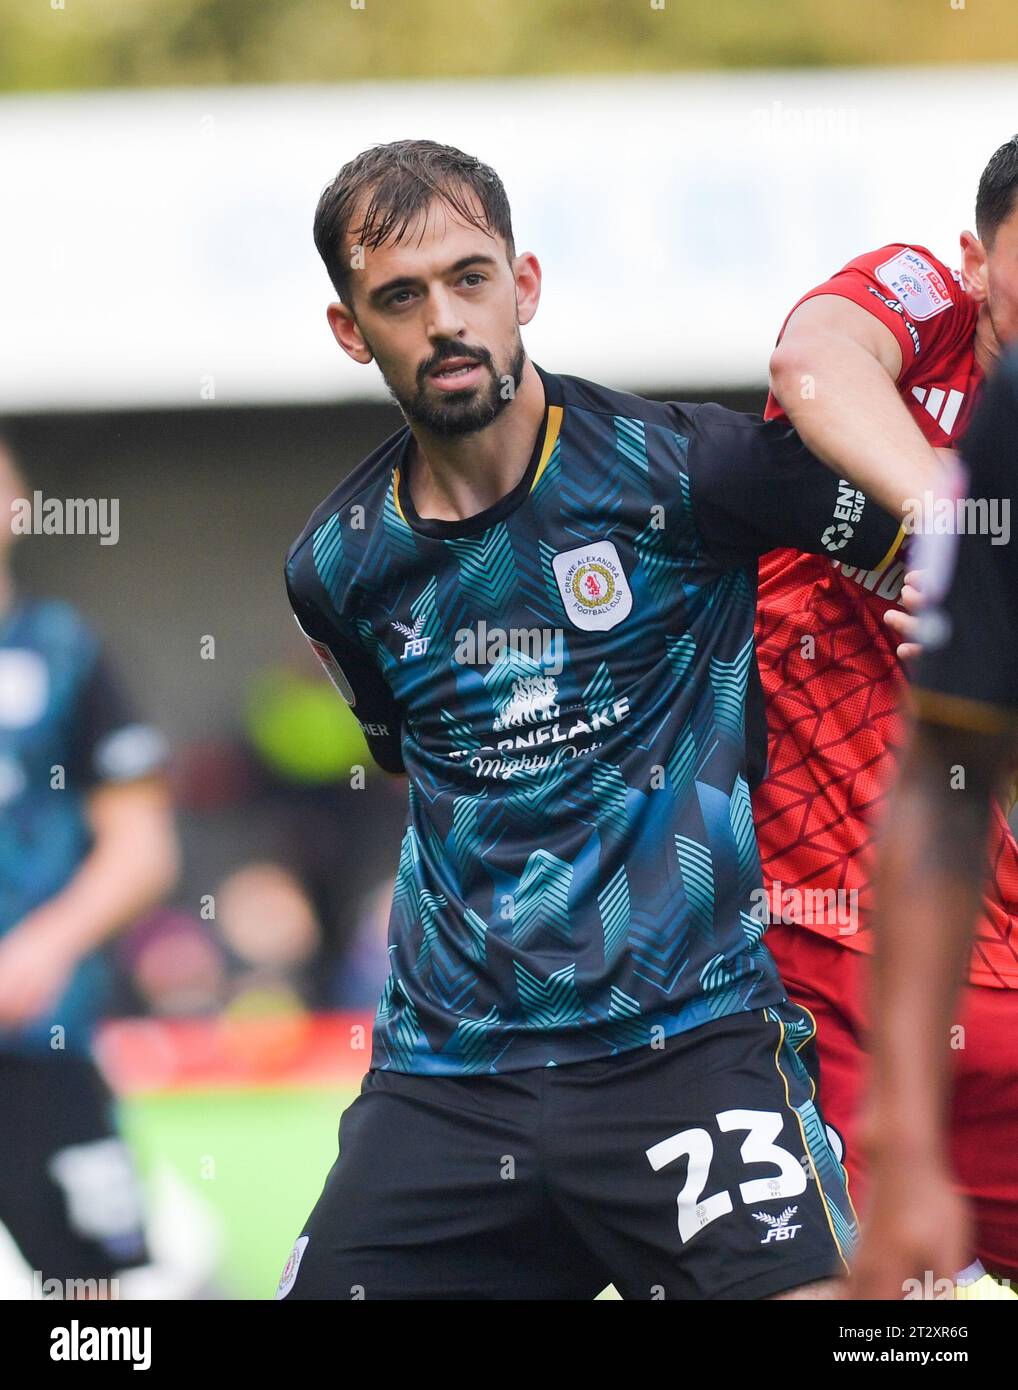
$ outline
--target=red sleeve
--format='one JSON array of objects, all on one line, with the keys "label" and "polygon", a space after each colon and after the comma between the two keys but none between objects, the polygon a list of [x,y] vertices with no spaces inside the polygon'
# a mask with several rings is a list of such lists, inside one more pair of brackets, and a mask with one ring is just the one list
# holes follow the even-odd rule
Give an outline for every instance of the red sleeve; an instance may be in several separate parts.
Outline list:
[{"label": "red sleeve", "polygon": [[[832,294],[846,298],[866,309],[894,333],[902,353],[903,375],[916,360],[930,353],[942,335],[950,331],[953,318],[952,309],[965,303],[964,291],[950,270],[926,248],[904,244],[890,244],[855,258],[829,279],[804,294],[790,311],[779,335],[779,340],[792,313],[805,301],[816,296]],[[786,418],[777,400],[770,393],[765,413],[767,419]]]}]

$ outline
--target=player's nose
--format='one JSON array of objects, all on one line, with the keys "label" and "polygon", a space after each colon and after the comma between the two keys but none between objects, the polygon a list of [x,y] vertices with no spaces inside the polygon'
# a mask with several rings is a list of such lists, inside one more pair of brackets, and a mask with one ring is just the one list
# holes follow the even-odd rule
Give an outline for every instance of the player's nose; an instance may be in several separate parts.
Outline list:
[{"label": "player's nose", "polygon": [[429,310],[428,329],[429,337],[434,340],[443,338],[454,339],[464,331],[465,324],[455,296],[442,286],[430,293],[428,304]]}]

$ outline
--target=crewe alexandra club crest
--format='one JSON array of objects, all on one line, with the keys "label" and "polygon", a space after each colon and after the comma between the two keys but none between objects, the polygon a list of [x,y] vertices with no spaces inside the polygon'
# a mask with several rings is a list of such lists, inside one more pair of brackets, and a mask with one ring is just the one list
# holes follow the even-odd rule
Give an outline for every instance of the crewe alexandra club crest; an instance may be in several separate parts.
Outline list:
[{"label": "crewe alexandra club crest", "polygon": [[557,554],[553,560],[553,569],[567,616],[576,628],[593,631],[608,631],[626,618],[632,609],[632,593],[614,542],[602,540]]},{"label": "crewe alexandra club crest", "polygon": [[283,1270],[276,1290],[275,1299],[280,1300],[285,1298],[295,1284],[304,1252],[309,1242],[309,1236],[303,1234],[297,1240]]}]

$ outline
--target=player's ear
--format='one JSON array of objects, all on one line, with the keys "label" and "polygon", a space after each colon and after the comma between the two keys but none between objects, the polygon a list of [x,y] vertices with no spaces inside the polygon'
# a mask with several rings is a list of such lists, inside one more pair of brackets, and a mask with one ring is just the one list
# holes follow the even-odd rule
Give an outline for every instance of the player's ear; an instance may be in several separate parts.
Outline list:
[{"label": "player's ear", "polygon": [[987,295],[987,282],[988,276],[986,248],[974,233],[964,230],[959,238],[962,251],[962,273],[965,286],[977,303],[985,302]]},{"label": "player's ear", "polygon": [[329,303],[327,310],[327,318],[332,332],[338,344],[352,359],[360,364],[369,364],[373,359],[373,354],[361,334],[351,309],[340,301]]},{"label": "player's ear", "polygon": [[536,313],[540,298],[542,278],[541,268],[534,253],[524,252],[517,256],[512,263],[516,289],[516,296],[519,324],[524,325],[530,322]]}]

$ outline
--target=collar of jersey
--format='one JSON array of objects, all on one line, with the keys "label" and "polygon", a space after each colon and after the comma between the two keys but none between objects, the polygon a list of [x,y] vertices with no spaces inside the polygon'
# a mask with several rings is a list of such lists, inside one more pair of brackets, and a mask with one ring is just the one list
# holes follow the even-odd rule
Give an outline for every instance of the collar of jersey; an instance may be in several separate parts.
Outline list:
[{"label": "collar of jersey", "polygon": [[408,527],[419,534],[436,539],[454,539],[478,534],[506,518],[522,504],[540,479],[557,441],[563,417],[563,392],[558,376],[546,372],[534,364],[545,391],[545,413],[528,466],[519,482],[506,494],[491,506],[467,518],[455,521],[419,517],[413,505],[405,479],[406,472],[405,463],[412,441],[412,434],[408,429],[393,469],[393,500],[397,511]]}]

